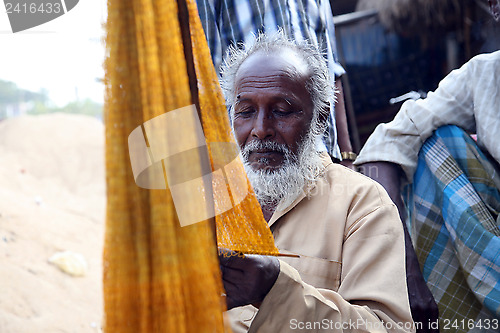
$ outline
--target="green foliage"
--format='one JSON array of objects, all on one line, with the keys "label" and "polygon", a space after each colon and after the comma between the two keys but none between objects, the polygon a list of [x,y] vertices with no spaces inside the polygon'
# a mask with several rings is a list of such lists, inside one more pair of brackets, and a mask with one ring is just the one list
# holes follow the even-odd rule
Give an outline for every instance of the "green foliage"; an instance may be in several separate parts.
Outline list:
[{"label": "green foliage", "polygon": [[14,105],[24,103],[28,103],[28,114],[36,115],[57,112],[61,112],[77,114],[82,114],[97,117],[101,117],[103,112],[103,105],[98,103],[90,99],[80,100],[73,101],[62,107],[53,106],[48,97],[48,92],[43,89],[38,93],[18,88],[16,84],[12,82],[4,81],[0,80],[0,120],[4,115],[4,111],[8,105]]},{"label": "green foliage", "polygon": [[86,100],[73,101],[62,107],[57,107],[49,106],[45,103],[34,103],[33,107],[28,111],[28,114],[43,114],[57,112],[59,112],[88,115],[91,116],[98,117],[102,116],[102,112],[103,106],[89,99],[84,99]]},{"label": "green foliage", "polygon": [[15,84],[11,82],[3,81],[0,80],[0,104],[6,104],[13,103],[18,101],[19,94],[19,90]]},{"label": "green foliage", "polygon": [[0,106],[9,104],[13,104],[23,102],[40,102],[45,103],[48,101],[47,92],[46,90],[42,90],[41,92],[37,93],[30,91],[18,88],[16,84],[12,82],[0,80]]}]

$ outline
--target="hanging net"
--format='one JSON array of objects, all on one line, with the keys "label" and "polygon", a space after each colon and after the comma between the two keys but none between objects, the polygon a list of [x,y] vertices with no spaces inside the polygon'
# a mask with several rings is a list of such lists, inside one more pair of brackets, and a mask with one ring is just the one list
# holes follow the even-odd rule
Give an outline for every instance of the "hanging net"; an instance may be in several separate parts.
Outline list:
[{"label": "hanging net", "polygon": [[226,110],[195,5],[194,0],[108,0],[105,115],[106,137],[107,208],[105,244],[103,259],[105,315],[104,331],[112,333],[191,332],[225,332],[222,316],[225,305],[217,255],[217,246],[242,253],[279,254],[244,171],[230,128]]}]

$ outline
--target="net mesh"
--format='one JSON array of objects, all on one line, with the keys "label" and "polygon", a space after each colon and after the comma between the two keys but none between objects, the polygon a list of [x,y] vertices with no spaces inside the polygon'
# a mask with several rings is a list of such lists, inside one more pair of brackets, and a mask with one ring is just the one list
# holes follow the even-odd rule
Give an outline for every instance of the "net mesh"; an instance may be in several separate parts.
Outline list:
[{"label": "net mesh", "polygon": [[[103,257],[105,315],[104,328],[105,332],[223,332],[229,329],[223,325],[222,312],[225,308],[225,301],[220,296],[223,291],[217,256],[217,246],[244,253],[278,254],[270,231],[246,177],[232,137],[226,110],[194,1],[190,0],[108,0],[108,11],[105,70],[106,100],[105,104],[107,207],[105,245]],[[146,165],[160,172],[164,189],[143,188],[137,185],[138,178],[131,166],[130,134],[136,129],[144,136]],[[201,121],[211,173],[201,183],[206,185],[206,179],[210,180],[207,188],[193,187],[185,189],[189,179],[171,178],[180,170],[186,171],[182,175],[204,175],[203,162],[203,149],[195,149],[189,154],[175,152],[180,146],[187,143],[196,145],[200,138],[192,135],[191,128]],[[187,135],[179,135],[173,130],[153,133],[147,125],[153,119],[193,104],[197,107],[194,116],[176,123]],[[181,227],[174,188],[181,188],[188,202],[202,196],[202,205],[190,204],[188,210],[206,217],[203,221]],[[186,52],[186,40],[190,43],[191,55]],[[182,31],[187,25],[189,29],[188,39]],[[217,245],[213,235],[213,225],[216,225]],[[156,179],[153,173],[148,173],[150,183]],[[178,11],[181,7],[187,10],[183,17]],[[170,158],[159,158],[158,152],[162,152]],[[194,77],[196,84],[195,90],[190,82]],[[190,65],[194,73],[189,72]]]}]

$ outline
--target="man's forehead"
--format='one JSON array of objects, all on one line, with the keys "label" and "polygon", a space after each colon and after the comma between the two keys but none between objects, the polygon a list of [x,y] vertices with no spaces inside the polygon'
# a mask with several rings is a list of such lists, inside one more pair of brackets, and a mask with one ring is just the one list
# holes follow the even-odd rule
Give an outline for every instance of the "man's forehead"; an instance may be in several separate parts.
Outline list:
[{"label": "man's forehead", "polygon": [[251,73],[265,74],[266,71],[279,70],[287,72],[291,75],[298,77],[303,77],[308,76],[309,72],[308,66],[304,59],[291,49],[286,48],[281,50],[259,51],[249,56],[240,66],[236,74],[236,79],[242,75],[248,75],[249,71]]}]

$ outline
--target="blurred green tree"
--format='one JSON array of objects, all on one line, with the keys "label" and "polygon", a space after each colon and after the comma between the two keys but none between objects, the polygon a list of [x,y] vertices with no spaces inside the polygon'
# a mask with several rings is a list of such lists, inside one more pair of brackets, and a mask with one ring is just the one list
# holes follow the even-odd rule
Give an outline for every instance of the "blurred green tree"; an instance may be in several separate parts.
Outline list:
[{"label": "blurred green tree", "polygon": [[0,119],[1,119],[7,116],[6,109],[16,107],[20,110],[20,105],[25,104],[24,109],[26,109],[28,114],[36,115],[57,112],[61,112],[77,114],[82,114],[102,118],[103,105],[92,100],[91,99],[77,100],[70,102],[62,107],[54,106],[48,96],[48,91],[45,89],[41,89],[40,92],[33,92],[28,90],[20,89],[15,83],[7,81],[0,80]]}]

